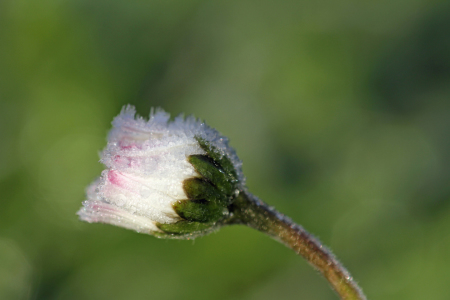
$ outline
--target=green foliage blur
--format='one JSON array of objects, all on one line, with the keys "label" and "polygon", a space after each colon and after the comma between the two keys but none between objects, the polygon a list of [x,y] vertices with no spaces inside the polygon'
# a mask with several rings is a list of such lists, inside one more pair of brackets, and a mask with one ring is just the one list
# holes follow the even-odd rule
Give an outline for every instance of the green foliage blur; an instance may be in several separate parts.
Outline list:
[{"label": "green foliage blur", "polygon": [[249,190],[298,222],[328,245],[351,272],[370,299],[450,299],[450,53],[450,6],[447,1],[424,0],[364,1],[341,0],[299,1],[111,0],[1,0],[0,11],[0,299],[128,300],[153,299],[243,300],[338,299],[323,279],[295,253],[260,233],[244,227],[229,227],[194,241],[161,240],[113,226],[80,222],[75,214],[84,199],[84,189],[104,169],[98,161],[98,152],[104,147],[111,120],[126,103],[134,104],[141,115],[148,115],[150,108],[158,105],[176,115],[183,112],[197,116],[229,137],[244,164]]}]

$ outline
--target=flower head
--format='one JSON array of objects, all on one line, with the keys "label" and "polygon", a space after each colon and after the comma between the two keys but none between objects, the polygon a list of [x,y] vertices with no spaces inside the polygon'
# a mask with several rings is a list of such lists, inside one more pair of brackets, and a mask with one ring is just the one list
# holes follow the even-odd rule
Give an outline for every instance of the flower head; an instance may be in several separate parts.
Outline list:
[{"label": "flower head", "polygon": [[94,222],[107,223],[162,237],[176,237],[187,238],[213,230],[223,220],[229,215],[228,208],[244,184],[244,178],[241,171],[241,164],[233,149],[228,146],[228,140],[206,124],[192,117],[177,116],[173,122],[169,121],[170,115],[162,110],[152,111],[148,121],[140,117],[135,117],[135,108],[127,105],[112,122],[113,127],[109,135],[107,145],[101,155],[101,161],[107,168],[96,181],[87,188],[87,199],[78,213],[81,219],[90,223]]}]

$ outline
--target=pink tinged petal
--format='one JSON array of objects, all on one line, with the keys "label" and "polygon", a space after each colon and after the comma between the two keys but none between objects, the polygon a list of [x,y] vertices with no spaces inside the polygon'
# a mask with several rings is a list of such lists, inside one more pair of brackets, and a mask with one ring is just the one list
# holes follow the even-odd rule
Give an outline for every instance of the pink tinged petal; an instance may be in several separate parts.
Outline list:
[{"label": "pink tinged petal", "polygon": [[107,180],[102,188],[102,190],[106,197],[111,196],[105,194],[105,188],[110,187],[118,191],[128,191],[131,195],[135,195],[144,198],[148,197],[149,191],[153,191],[167,196],[170,198],[169,202],[173,202],[176,200],[181,200],[188,199],[184,192],[183,187],[181,183],[184,178],[167,178],[163,176],[153,176],[143,177],[128,173],[122,172],[115,170],[105,170],[102,176],[106,176]]},{"label": "pink tinged petal", "polygon": [[[117,207],[137,215],[143,216],[162,223],[171,223],[180,219],[174,210],[172,204],[177,200],[172,195],[179,194],[178,199],[186,199],[180,184],[173,186],[179,191],[168,189],[165,191],[160,191],[153,188],[158,185],[153,182],[146,182],[143,178],[113,170],[108,170],[103,172],[101,181],[97,188],[100,199]],[[173,193],[170,195],[167,193]]]},{"label": "pink tinged petal", "polygon": [[91,223],[103,223],[110,224],[134,230],[138,232],[146,233],[161,232],[157,227],[155,222],[145,217],[132,214],[113,205],[99,201],[84,201],[83,206],[77,213],[81,220]]},{"label": "pink tinged petal", "polygon": [[117,186],[125,188],[128,186],[127,183],[126,177],[120,175],[120,173],[114,170],[110,170],[107,174],[107,176],[109,183]]}]

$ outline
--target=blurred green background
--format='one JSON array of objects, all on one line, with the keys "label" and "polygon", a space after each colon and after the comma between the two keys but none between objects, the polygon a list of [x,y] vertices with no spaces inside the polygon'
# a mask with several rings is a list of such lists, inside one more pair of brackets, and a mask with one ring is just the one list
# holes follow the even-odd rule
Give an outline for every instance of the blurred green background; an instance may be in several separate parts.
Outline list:
[{"label": "blurred green background", "polygon": [[184,112],[202,118],[229,138],[243,161],[250,191],[288,215],[329,245],[364,289],[369,299],[450,299],[450,15],[449,1],[418,0],[320,1],[86,0],[1,0],[0,13],[0,299],[163,299],[221,299],[232,300],[277,299],[337,299],[324,280],[296,254],[260,233],[244,227],[230,227],[194,241],[161,240],[108,225],[81,223],[75,214],[84,199],[84,189],[102,170],[97,153],[104,147],[111,120],[127,102],[135,105],[140,114],[147,116],[151,106],[160,106],[175,115]]}]

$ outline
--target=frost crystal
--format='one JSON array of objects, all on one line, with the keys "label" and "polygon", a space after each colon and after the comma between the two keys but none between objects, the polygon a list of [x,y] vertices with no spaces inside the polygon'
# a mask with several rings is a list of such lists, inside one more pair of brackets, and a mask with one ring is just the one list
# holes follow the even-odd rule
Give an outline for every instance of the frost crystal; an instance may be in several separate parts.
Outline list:
[{"label": "frost crystal", "polygon": [[172,224],[178,222],[181,218],[174,209],[173,204],[180,201],[189,201],[182,184],[186,180],[200,175],[186,159],[192,155],[206,155],[205,151],[199,144],[198,140],[202,139],[214,147],[220,156],[227,156],[232,163],[237,174],[240,184],[244,185],[244,178],[241,171],[241,164],[234,151],[228,145],[228,140],[206,124],[192,117],[184,118],[178,115],[173,122],[169,121],[170,115],[160,109],[151,113],[148,121],[139,116],[135,118],[135,109],[131,105],[123,108],[120,114],[112,122],[113,127],[109,135],[107,145],[101,155],[101,161],[107,168],[96,181],[87,188],[87,200],[83,202],[83,207],[77,212],[81,219],[90,223],[95,222],[107,223],[146,233],[156,233],[161,231],[156,225],[161,224]]}]

